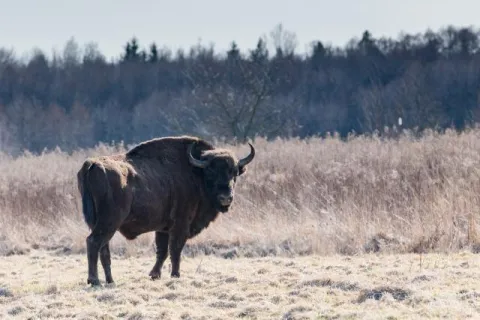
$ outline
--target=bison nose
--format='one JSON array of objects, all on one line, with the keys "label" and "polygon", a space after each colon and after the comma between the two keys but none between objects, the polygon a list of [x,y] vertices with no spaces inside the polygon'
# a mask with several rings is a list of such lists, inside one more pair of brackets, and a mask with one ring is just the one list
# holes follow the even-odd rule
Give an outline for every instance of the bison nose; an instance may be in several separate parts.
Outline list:
[{"label": "bison nose", "polygon": [[218,194],[218,199],[221,204],[221,205],[226,206],[226,205],[230,205],[233,199],[233,196],[230,194],[220,194],[219,196]]}]

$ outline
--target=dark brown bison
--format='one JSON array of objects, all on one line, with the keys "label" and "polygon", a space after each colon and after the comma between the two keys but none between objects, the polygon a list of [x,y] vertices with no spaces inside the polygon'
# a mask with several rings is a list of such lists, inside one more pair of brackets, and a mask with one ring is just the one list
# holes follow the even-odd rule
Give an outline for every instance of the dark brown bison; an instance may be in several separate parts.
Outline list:
[{"label": "dark brown bison", "polygon": [[109,241],[117,230],[129,240],[135,239],[138,235],[155,230],[156,254],[156,262],[150,273],[152,279],[160,278],[162,266],[169,252],[172,264],[171,277],[180,277],[179,269],[181,252],[187,240],[197,235],[213,221],[220,212],[227,212],[233,200],[236,178],[246,172],[246,167],[255,157],[255,148],[250,144],[250,154],[239,161],[231,151],[223,149],[216,149],[210,144],[196,137],[181,136],[154,139],[141,143],[126,153],[87,159],[77,174],[78,186],[82,199],[84,218],[92,233],[86,238],[88,263],[88,284],[100,285],[97,268],[99,254],[107,283],[113,283],[109,246]]}]

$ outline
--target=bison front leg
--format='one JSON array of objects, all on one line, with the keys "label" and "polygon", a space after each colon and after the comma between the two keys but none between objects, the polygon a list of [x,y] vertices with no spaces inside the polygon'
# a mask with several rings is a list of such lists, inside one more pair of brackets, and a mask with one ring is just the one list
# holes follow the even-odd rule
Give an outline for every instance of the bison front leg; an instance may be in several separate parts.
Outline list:
[{"label": "bison front leg", "polygon": [[158,231],[155,233],[156,251],[156,262],[149,275],[153,280],[161,278],[161,270],[165,260],[166,260],[168,253],[169,237],[169,233],[159,232]]},{"label": "bison front leg", "polygon": [[171,277],[180,278],[180,261],[181,253],[186,242],[187,238],[187,228],[179,227],[173,227],[170,233],[169,240],[169,246],[171,262],[172,264]]}]

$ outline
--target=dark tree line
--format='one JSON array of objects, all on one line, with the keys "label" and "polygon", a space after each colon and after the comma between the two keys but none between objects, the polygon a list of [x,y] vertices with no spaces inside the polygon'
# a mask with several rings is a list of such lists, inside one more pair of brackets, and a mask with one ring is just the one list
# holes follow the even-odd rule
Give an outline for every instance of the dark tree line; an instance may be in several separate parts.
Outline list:
[{"label": "dark tree line", "polygon": [[345,136],[351,132],[368,133],[395,125],[401,116],[403,128],[428,128],[443,129],[451,127],[461,130],[479,120],[480,86],[480,32],[472,28],[447,27],[435,32],[429,30],[422,34],[404,34],[395,39],[375,37],[367,31],[343,47],[334,47],[318,41],[312,44],[312,49],[307,56],[295,52],[296,42],[295,35],[279,26],[270,33],[270,38],[260,38],[251,50],[241,51],[234,41],[226,54],[216,53],[212,47],[195,45],[187,52],[181,50],[175,53],[154,43],[143,47],[135,37],[128,41],[117,61],[108,61],[92,43],[80,48],[73,39],[67,42],[63,51],[48,59],[43,52],[37,51],[26,61],[18,58],[9,50],[0,48],[0,144],[4,151],[15,152],[25,149],[37,151],[58,146],[67,150],[94,145],[99,142],[123,141],[129,143],[164,135],[177,134],[196,134],[204,136],[243,140],[259,135],[270,138],[292,136],[304,137],[334,132]]}]

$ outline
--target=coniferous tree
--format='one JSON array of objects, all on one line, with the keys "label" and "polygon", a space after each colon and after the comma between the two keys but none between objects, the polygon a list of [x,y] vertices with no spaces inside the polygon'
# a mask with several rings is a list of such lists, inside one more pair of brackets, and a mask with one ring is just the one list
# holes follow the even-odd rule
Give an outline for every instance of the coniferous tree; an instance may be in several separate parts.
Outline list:
[{"label": "coniferous tree", "polygon": [[150,46],[150,51],[148,59],[150,63],[156,63],[158,60],[158,49],[155,43],[152,43]]}]

